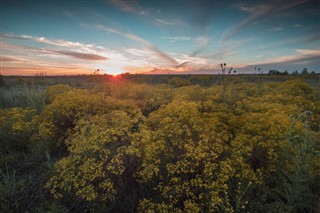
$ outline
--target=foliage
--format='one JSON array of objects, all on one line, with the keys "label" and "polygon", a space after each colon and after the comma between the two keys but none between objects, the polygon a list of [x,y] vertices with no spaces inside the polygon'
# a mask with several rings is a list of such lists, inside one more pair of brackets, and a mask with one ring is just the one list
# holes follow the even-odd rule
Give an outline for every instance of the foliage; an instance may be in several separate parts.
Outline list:
[{"label": "foliage", "polygon": [[135,158],[131,153],[129,147],[133,138],[135,133],[139,130],[139,124],[142,120],[142,116],[138,114],[133,116],[130,111],[126,112],[121,110],[113,110],[105,114],[87,117],[78,121],[75,127],[66,140],[68,147],[68,156],[58,161],[55,165],[55,169],[57,173],[47,184],[55,198],[75,196],[89,202],[94,200],[105,204],[102,206],[110,211],[112,208],[130,208],[130,206],[112,206],[111,204],[115,202],[118,204],[127,200],[130,205],[131,194],[127,195],[124,193],[132,191],[133,173],[137,163]]},{"label": "foliage", "polygon": [[12,87],[6,88],[8,87],[0,87],[0,108],[9,108],[13,107],[28,108],[33,108],[39,110],[37,111],[41,111],[44,106],[45,106],[46,98],[44,89],[40,86],[28,85],[24,82],[19,85]]},{"label": "foliage", "polygon": [[208,76],[143,76],[127,74],[115,77],[101,75],[59,79],[43,76],[34,79],[20,78],[3,78],[4,84],[1,88],[0,131],[0,212],[190,212],[316,212],[320,191],[320,155],[320,101],[318,80],[306,75],[268,75],[250,76],[224,75],[216,77]]},{"label": "foliage", "polygon": [[1,147],[0,152],[1,156],[0,161],[0,168],[4,168],[5,164],[8,163],[14,162],[21,157],[22,153],[28,152],[30,144],[30,139],[36,130],[36,124],[37,120],[35,115],[36,111],[32,109],[10,108],[8,109],[0,109],[0,143]]}]

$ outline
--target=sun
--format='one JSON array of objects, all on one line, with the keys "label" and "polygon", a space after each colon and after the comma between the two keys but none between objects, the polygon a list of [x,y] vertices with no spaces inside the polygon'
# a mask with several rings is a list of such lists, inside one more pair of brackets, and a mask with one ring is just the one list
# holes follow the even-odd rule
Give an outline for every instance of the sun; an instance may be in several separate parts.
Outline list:
[{"label": "sun", "polygon": [[125,73],[125,70],[123,70],[122,66],[116,65],[113,65],[105,67],[104,72],[107,74],[111,75],[115,77],[123,73]]}]

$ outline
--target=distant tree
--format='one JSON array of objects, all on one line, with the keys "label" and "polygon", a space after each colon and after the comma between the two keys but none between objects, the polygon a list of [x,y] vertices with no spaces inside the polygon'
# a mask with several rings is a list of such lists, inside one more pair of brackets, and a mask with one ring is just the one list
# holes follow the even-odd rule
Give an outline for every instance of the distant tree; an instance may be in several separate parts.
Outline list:
[{"label": "distant tree", "polygon": [[302,74],[309,74],[308,70],[306,69],[308,68],[304,68],[301,73]]},{"label": "distant tree", "polygon": [[271,75],[276,75],[280,73],[278,70],[269,70],[268,74]]},{"label": "distant tree", "polygon": [[292,73],[294,75],[298,75],[299,73],[297,70]]},{"label": "distant tree", "polygon": [[4,86],[4,79],[2,73],[0,71],[0,87],[3,86]]},{"label": "distant tree", "polygon": [[269,70],[268,74],[271,75],[279,75],[280,73],[280,71],[276,70]]},{"label": "distant tree", "polygon": [[281,72],[277,70],[269,70],[268,74],[271,75],[288,75],[288,71],[287,70],[283,72]]}]

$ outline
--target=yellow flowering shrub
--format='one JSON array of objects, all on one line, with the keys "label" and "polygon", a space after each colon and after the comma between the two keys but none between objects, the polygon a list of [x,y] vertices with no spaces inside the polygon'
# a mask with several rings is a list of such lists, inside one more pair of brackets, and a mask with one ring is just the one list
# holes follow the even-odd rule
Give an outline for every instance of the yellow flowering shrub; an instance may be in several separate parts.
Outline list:
[{"label": "yellow flowering shrub", "polygon": [[76,124],[75,128],[69,133],[65,143],[67,143],[69,155],[56,162],[55,167],[56,174],[52,176],[47,185],[55,198],[62,198],[69,194],[76,196],[86,201],[97,201],[107,203],[113,202],[118,196],[119,191],[127,190],[131,182],[129,173],[132,168],[129,167],[134,165],[134,157],[127,152],[133,136],[138,130],[140,121],[144,118],[140,114],[133,115],[128,112],[120,110],[110,110],[109,112],[101,115],[87,116],[79,120]]},{"label": "yellow flowering shrub", "polygon": [[78,120],[87,116],[103,114],[108,112],[111,110],[123,109],[134,115],[140,112],[131,102],[117,100],[102,93],[92,93],[87,90],[72,90],[61,94],[56,95],[52,103],[48,104],[41,113],[38,133],[33,136],[33,140],[41,144],[47,144],[43,147],[50,147],[48,151],[58,151],[65,148],[63,142],[66,137],[66,133],[74,127]]},{"label": "yellow flowering shrub", "polygon": [[49,102],[52,102],[57,95],[62,94],[71,90],[72,90],[76,89],[70,86],[71,85],[63,84],[57,84],[52,86],[51,86],[47,88],[47,91],[46,91]]},{"label": "yellow flowering shrub", "polygon": [[[151,114],[146,121],[146,136],[142,138],[141,143],[142,147],[141,152],[142,166],[137,176],[141,184],[150,184],[155,192],[146,192],[146,197],[139,205],[139,209],[145,209],[154,208],[154,212],[158,208],[168,209],[168,211],[198,211],[202,210],[213,211],[223,208],[224,193],[228,188],[227,184],[230,179],[235,176],[235,169],[231,166],[232,164],[226,155],[226,150],[224,134],[218,131],[221,124],[216,118],[203,116],[198,109],[199,105],[193,102],[180,100],[172,102],[158,111]],[[150,193],[154,195],[151,198]]]},{"label": "yellow flowering shrub", "polygon": [[0,146],[1,144],[0,153],[1,154],[0,161],[0,168],[3,168],[4,165],[16,159],[16,155],[29,151],[30,144],[29,140],[32,136],[36,130],[37,124],[37,118],[35,109],[10,108],[6,109],[0,109]]}]

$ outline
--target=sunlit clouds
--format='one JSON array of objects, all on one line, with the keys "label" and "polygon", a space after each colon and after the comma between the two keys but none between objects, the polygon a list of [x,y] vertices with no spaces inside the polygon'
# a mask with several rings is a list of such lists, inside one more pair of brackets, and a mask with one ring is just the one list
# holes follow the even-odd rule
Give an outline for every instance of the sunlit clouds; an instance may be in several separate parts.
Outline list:
[{"label": "sunlit clouds", "polygon": [[72,2],[49,2],[31,6],[26,2],[14,1],[4,3],[3,24],[1,31],[1,74],[10,75],[32,75],[37,72],[46,72],[50,75],[79,74],[92,74],[95,70],[99,69],[101,73],[117,74],[126,72],[133,73],[165,74],[172,73],[188,74],[207,73],[217,74],[220,70],[219,63],[225,63],[238,69],[238,73],[251,73],[253,66],[259,65],[265,69],[284,69],[290,72],[306,67],[317,72],[319,71],[320,45],[319,20],[320,16],[315,12],[319,5],[316,0],[272,1],[253,1],[240,3],[236,1],[173,1],[169,3],[165,1],[139,1],[112,0],[108,1],[80,2],[76,4]]}]

